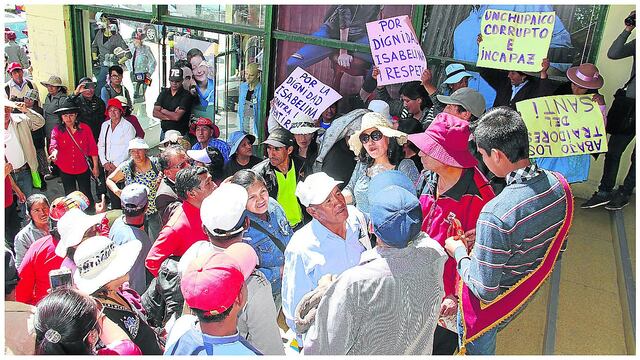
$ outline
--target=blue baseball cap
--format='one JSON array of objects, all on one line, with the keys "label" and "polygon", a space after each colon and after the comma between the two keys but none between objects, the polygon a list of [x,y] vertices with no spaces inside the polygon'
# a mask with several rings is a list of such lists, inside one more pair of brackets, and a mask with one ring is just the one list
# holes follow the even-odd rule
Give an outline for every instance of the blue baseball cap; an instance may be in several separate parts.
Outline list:
[{"label": "blue baseball cap", "polygon": [[461,80],[465,77],[474,77],[470,73],[466,72],[466,68],[461,64],[454,63],[449,65],[445,68],[445,73],[446,77],[443,83],[448,84],[455,84]]},{"label": "blue baseball cap", "polygon": [[255,141],[255,136],[246,133],[242,131],[235,131],[229,135],[228,142],[230,145],[230,151],[229,156],[234,155],[242,140],[247,136],[249,140],[252,145]]},{"label": "blue baseball cap", "polygon": [[390,185],[370,196],[370,217],[374,233],[381,241],[390,246],[396,248],[405,248],[412,239],[421,231],[422,219],[422,212],[420,203],[415,194],[397,185]]}]

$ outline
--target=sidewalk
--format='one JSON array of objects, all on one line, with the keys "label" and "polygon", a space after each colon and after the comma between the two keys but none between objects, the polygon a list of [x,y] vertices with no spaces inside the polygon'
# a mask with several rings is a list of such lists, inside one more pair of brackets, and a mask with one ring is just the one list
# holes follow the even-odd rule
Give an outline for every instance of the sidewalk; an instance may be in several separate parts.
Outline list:
[{"label": "sidewalk", "polygon": [[[594,209],[582,209],[578,206],[585,200],[576,198],[576,209],[569,237],[567,251],[563,254],[555,348],[555,355],[627,355],[622,321],[622,312],[619,295],[609,212],[602,207]],[[527,309],[498,335],[496,354],[503,355],[542,355],[549,288],[548,280],[532,300]],[[635,274],[635,249],[636,233],[635,224],[636,214],[634,197],[628,206],[623,209],[626,230]]]}]

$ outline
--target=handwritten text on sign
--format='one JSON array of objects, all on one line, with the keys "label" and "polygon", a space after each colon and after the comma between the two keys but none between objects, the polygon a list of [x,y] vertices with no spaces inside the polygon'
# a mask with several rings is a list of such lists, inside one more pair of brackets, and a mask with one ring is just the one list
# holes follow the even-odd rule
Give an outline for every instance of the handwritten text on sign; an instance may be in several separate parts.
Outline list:
[{"label": "handwritten text on sign", "polygon": [[271,108],[270,116],[274,117],[280,125],[289,130],[291,126],[292,121],[298,113],[303,113],[315,120],[319,118],[323,111],[342,97],[342,96],[329,86],[324,84],[307,72],[298,67],[290,75],[276,90],[274,95],[275,99],[275,106]]},{"label": "handwritten text on sign", "polygon": [[374,21],[366,24],[372,56],[375,64],[380,69],[380,74],[377,80],[378,85],[385,85],[420,80],[421,75],[427,64],[425,55],[416,36],[415,32],[407,15]]},{"label": "handwritten text on sign", "polygon": [[526,71],[537,72],[541,70],[542,60],[547,57],[556,17],[554,12],[525,12],[527,13],[489,9],[482,15],[481,28],[482,41],[479,46],[477,66],[517,71]]},{"label": "handwritten text on sign", "polygon": [[603,152],[607,152],[607,144],[604,119],[597,103],[592,100],[592,95],[563,95],[538,98],[516,102],[517,109],[521,113],[528,130],[529,138],[529,157],[559,157]]}]

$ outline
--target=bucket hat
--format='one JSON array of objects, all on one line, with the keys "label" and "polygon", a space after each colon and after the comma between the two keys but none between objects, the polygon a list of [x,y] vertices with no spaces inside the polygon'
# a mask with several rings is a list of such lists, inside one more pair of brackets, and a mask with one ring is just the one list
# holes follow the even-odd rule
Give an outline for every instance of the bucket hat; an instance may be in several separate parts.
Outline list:
[{"label": "bucket hat", "polygon": [[230,151],[229,155],[232,156],[231,155],[235,154],[240,144],[245,137],[247,137],[248,138],[250,143],[253,144],[255,141],[255,136],[246,133],[242,131],[235,131],[229,135],[228,142],[230,145]]}]

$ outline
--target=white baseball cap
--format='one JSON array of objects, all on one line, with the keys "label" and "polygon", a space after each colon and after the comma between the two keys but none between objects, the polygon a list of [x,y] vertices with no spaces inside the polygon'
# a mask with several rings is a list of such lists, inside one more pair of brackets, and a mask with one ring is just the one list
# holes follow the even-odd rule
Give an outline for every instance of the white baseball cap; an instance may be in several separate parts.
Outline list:
[{"label": "white baseball cap", "polygon": [[238,234],[245,230],[243,226],[246,215],[246,206],[248,198],[248,194],[244,187],[236,184],[223,183],[210,195],[204,199],[200,208],[200,214],[203,224],[211,235],[222,237],[223,236],[230,236]]},{"label": "white baseball cap", "polygon": [[306,207],[319,204],[325,201],[336,185],[341,184],[343,181],[337,181],[322,171],[308,176],[304,181],[298,183],[295,194],[299,198],[301,203]]},{"label": "white baseball cap", "polygon": [[64,258],[67,254],[67,249],[81,243],[85,233],[88,230],[93,226],[99,224],[107,213],[103,213],[94,215],[88,215],[78,208],[72,208],[65,213],[60,219],[57,224],[57,228],[60,235],[60,240],[55,249],[55,254],[60,257]]}]

